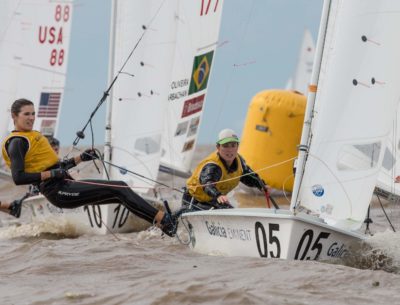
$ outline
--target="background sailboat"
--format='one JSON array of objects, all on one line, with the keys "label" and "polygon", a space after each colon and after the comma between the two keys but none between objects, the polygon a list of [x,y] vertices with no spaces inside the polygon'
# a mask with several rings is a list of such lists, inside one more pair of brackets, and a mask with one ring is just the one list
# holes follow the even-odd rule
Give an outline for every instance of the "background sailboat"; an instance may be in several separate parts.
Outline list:
[{"label": "background sailboat", "polygon": [[71,1],[28,0],[0,2],[0,87],[1,113],[0,126],[3,137],[14,128],[10,118],[10,107],[13,101],[18,98],[26,98],[34,102],[37,113],[34,129],[38,130],[47,135],[57,135],[58,120],[65,88],[65,83],[69,51],[71,25],[73,6]]},{"label": "background sailboat", "polygon": [[[110,93],[106,122],[105,158],[106,166],[104,177],[113,180],[123,180],[136,192],[155,204],[160,203],[155,190],[162,151],[161,147],[164,129],[167,119],[165,114],[170,112],[170,85],[178,76],[187,81],[187,86],[180,82],[181,88],[189,98],[196,97],[190,90],[194,90],[204,97],[206,85],[202,76],[209,77],[213,57],[208,55],[204,58],[201,54],[205,49],[209,53],[215,50],[219,24],[222,1],[211,8],[201,7],[200,2],[195,5],[186,1],[163,1],[159,0],[127,1],[113,1],[113,8],[111,25],[109,74],[111,83],[117,74],[118,78]],[[142,229],[150,225],[128,212],[121,204],[102,206],[90,206],[74,211],[76,218],[83,216],[89,217],[90,226],[103,233],[110,232],[125,232]],[[192,116],[196,111],[184,104],[185,99],[174,105],[180,112],[187,111],[186,118],[195,122],[185,137],[191,137],[191,144],[185,144],[179,149],[183,152],[188,152],[194,148],[194,140],[200,117],[193,120]],[[204,27],[206,17],[198,18],[209,13],[219,16],[212,25],[212,46],[204,45],[208,40],[200,39],[193,44],[186,43],[187,38],[192,38],[194,30],[201,37],[206,37],[211,25]],[[207,71],[203,71],[204,66],[197,67],[199,58],[201,58],[200,64],[207,62]],[[184,160],[190,164],[190,158]],[[197,85],[191,83],[201,81]],[[190,89],[192,85],[198,89]]]},{"label": "background sailboat", "polygon": [[314,57],[315,51],[315,45],[310,31],[307,28],[304,32],[299,54],[296,68],[293,76],[288,80],[285,90],[295,90],[305,95],[308,91],[308,86],[311,76]]},{"label": "background sailboat", "polygon": [[[135,74],[134,78],[122,74],[112,91],[109,107],[111,119],[107,126],[111,126],[111,133],[106,135],[106,143],[110,143],[110,147],[106,146],[106,153],[110,151],[110,160],[119,167],[110,167],[109,173],[112,179],[123,180],[137,192],[149,200],[160,201],[152,192],[155,187],[159,169],[166,169],[171,175],[188,171],[192,158],[209,76],[211,72],[212,60],[217,43],[222,6],[222,1],[216,3],[212,8],[200,6],[198,2],[176,1],[153,1],[151,5],[148,1],[137,2],[125,1],[118,1],[115,7],[117,19],[112,45],[111,78],[116,74],[131,50],[133,43],[127,43],[130,37],[140,37],[143,30],[133,24],[145,24],[146,20],[153,19],[134,54],[124,69],[125,74]],[[102,206],[102,214],[113,221],[120,208],[119,206]],[[118,231],[133,230],[128,226],[119,226]],[[133,214],[131,218],[137,219]],[[121,167],[129,170],[124,171]]]}]

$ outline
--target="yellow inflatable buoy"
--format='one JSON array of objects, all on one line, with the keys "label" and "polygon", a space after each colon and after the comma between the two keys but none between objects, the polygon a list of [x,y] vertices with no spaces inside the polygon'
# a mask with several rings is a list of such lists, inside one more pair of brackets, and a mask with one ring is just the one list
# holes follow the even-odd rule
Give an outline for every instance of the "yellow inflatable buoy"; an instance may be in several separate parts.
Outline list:
[{"label": "yellow inflatable buoy", "polygon": [[306,103],[306,97],[298,92],[285,90],[267,90],[261,92],[254,96],[249,106],[247,115],[242,134],[239,152],[245,159],[249,166],[260,175],[265,182],[270,186],[277,189],[283,189],[290,192],[292,191],[294,179],[293,174],[293,162],[298,153],[297,148],[300,142]]}]

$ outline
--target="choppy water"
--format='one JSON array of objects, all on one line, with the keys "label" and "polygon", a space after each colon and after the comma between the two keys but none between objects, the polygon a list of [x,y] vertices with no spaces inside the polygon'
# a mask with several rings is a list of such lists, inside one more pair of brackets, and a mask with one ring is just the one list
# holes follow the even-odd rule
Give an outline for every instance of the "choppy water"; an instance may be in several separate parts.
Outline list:
[{"label": "choppy water", "polygon": [[[226,304],[398,304],[400,297],[399,253],[400,235],[396,233],[384,233],[371,238],[372,249],[365,250],[362,260],[333,263],[326,263],[307,261],[289,261],[255,258],[206,256],[195,254],[175,239],[162,238],[158,229],[136,233],[99,236],[76,231],[73,227],[48,222],[17,225],[4,225],[0,230],[0,304]],[[382,259],[379,255],[387,257]]]},{"label": "choppy water", "polygon": [[[176,239],[162,237],[158,228],[137,233],[110,235],[96,235],[68,222],[62,223],[49,219],[44,222],[32,222],[24,209],[21,221],[4,214],[0,214],[0,304],[7,304],[230,304],[395,304],[400,304],[400,233],[385,232],[376,234],[368,239],[368,243],[358,249],[346,260],[333,262],[291,261],[255,258],[206,256],[194,253]],[[377,204],[372,210],[371,232],[383,231],[388,224],[380,208]],[[1,198],[18,196],[24,190],[11,188],[4,181],[0,181]],[[400,230],[400,207],[388,204],[387,211],[396,228]],[[238,194],[238,201],[244,195]]]}]

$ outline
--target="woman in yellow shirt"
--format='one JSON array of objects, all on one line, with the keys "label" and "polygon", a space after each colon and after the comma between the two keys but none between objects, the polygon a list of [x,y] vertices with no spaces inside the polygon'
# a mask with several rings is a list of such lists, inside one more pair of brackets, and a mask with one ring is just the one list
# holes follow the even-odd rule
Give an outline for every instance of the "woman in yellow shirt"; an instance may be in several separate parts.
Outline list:
[{"label": "woman in yellow shirt", "polygon": [[184,208],[190,207],[195,210],[201,210],[215,208],[232,208],[229,202],[227,195],[232,190],[241,182],[250,187],[256,187],[263,191],[268,189],[260,177],[246,164],[244,159],[238,154],[239,138],[233,130],[229,129],[225,129],[220,132],[216,145],[217,150],[201,161],[195,169],[191,177],[187,180],[186,187],[186,191],[183,196],[182,201]]},{"label": "woman in yellow shirt", "polygon": [[[85,205],[114,203],[118,202],[126,206],[129,211],[151,223],[156,223],[168,236],[173,236],[176,231],[176,219],[169,214],[156,209],[128,187],[119,187],[128,185],[124,181],[89,180],[91,182],[97,182],[103,186],[83,183],[88,180],[76,181],[68,174],[68,169],[75,166],[83,161],[88,161],[99,158],[94,150],[89,149],[77,156],[61,163],[49,142],[40,132],[32,130],[35,119],[35,110],[32,102],[25,99],[19,99],[14,102],[11,109],[15,130],[3,141],[2,148],[3,157],[11,171],[15,185],[30,184],[37,185],[44,196],[54,205],[61,208],[74,208]],[[16,201],[7,207],[0,204],[0,209],[9,208],[13,215],[19,217],[21,206]]]}]

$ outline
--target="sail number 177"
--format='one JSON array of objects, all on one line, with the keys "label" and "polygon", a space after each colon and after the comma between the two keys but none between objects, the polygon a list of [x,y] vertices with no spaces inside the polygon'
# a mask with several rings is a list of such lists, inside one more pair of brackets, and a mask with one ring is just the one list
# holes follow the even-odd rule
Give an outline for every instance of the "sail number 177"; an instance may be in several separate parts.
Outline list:
[{"label": "sail number 177", "polygon": [[[213,9],[213,12],[216,12],[218,5],[219,0],[201,0],[201,3],[200,16],[206,15],[210,12],[210,6],[212,11]],[[213,3],[213,6],[210,5]]]}]

